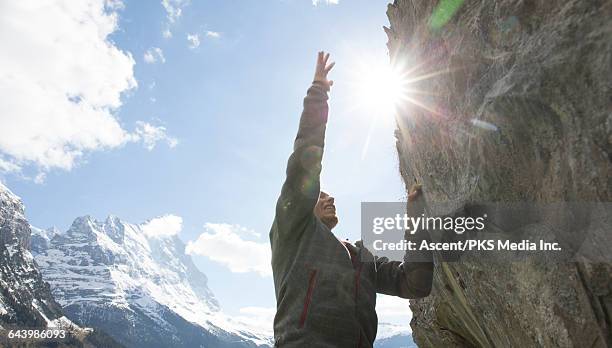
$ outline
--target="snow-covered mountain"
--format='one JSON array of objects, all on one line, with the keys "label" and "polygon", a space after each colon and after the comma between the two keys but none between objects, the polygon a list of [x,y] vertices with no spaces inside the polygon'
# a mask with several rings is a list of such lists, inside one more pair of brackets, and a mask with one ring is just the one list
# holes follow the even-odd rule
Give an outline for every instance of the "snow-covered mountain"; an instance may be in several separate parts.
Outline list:
[{"label": "snow-covered mountain", "polygon": [[32,251],[45,279],[50,283],[53,295],[62,306],[68,318],[80,324],[101,328],[127,347],[245,347],[272,346],[269,332],[260,332],[244,323],[232,319],[221,312],[217,301],[207,285],[207,277],[195,267],[189,255],[184,254],[185,246],[176,235],[159,233],[151,234],[143,230],[145,224],[140,225],[127,223],[111,215],[104,221],[97,221],[88,216],[76,218],[68,231],[61,233],[56,230],[35,230],[32,239]]},{"label": "snow-covered mountain", "polygon": [[410,330],[405,326],[401,326],[396,324],[383,322],[379,322],[376,340],[374,344],[374,348],[416,348],[417,346],[413,341]]},{"label": "snow-covered mountain", "polygon": [[44,327],[49,323],[62,317],[61,307],[55,302],[49,290],[49,286],[43,280],[29,251],[31,230],[24,214],[24,206],[20,199],[7,188],[0,183],[0,309],[0,322],[3,327],[11,324],[36,327]]},{"label": "snow-covered mountain", "polygon": [[[65,317],[59,304],[54,300],[48,284],[44,281],[32,255],[29,250],[31,239],[31,229],[24,213],[24,207],[21,199],[11,192],[7,187],[0,182],[0,328],[8,329],[39,328],[61,328],[67,330],[71,338],[64,341],[63,344],[76,347],[89,346],[119,347],[120,346],[101,331],[81,328]],[[0,346],[15,343],[5,341],[6,337],[0,337]]]}]

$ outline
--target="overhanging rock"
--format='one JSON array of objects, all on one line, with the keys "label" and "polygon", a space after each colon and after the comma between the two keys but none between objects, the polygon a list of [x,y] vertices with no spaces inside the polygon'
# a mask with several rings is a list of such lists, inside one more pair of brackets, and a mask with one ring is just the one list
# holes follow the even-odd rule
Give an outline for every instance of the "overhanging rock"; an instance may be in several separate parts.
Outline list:
[{"label": "overhanging rock", "polygon": [[[533,0],[467,1],[435,1],[397,0],[387,8],[391,27],[386,29],[392,62],[407,69],[411,92],[408,100],[398,110],[397,146],[401,173],[408,188],[416,179],[423,184],[425,197],[430,202],[451,202],[452,209],[485,202],[611,202],[612,122],[611,82],[612,68],[612,1],[539,1]],[[562,262],[486,260],[473,255],[457,263],[436,262],[433,294],[426,299],[411,301],[413,335],[419,347],[533,347],[611,347],[612,268],[609,262]],[[612,238],[609,232],[595,236],[604,240]]]}]

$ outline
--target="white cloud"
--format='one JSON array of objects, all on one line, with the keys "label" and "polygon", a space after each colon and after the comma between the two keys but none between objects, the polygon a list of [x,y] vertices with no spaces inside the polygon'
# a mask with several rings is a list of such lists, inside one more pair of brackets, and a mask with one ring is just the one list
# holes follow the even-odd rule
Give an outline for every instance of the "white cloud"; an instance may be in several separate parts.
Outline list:
[{"label": "white cloud", "polygon": [[312,0],[312,4],[315,6],[317,6],[321,3],[324,3],[328,5],[337,5],[339,2],[339,0]]},{"label": "white cloud", "polygon": [[166,11],[167,17],[168,22],[175,23],[179,18],[182,14],[183,8],[190,2],[187,0],[162,0],[162,5]]},{"label": "white cloud", "polygon": [[385,295],[381,294],[377,294],[376,309],[377,315],[379,320],[377,338],[380,339],[389,337],[400,334],[406,335],[411,333],[410,321],[412,317],[412,313],[409,306],[409,300],[394,296]]},{"label": "white cloud", "polygon": [[45,182],[46,178],[46,173],[42,172],[40,172],[33,178],[34,183],[38,184],[42,184]]},{"label": "white cloud", "polygon": [[199,34],[195,33],[197,34],[187,34],[187,39],[189,42],[189,48],[192,49],[199,47],[200,43],[200,41]]},{"label": "white cloud", "polygon": [[164,8],[166,12],[166,21],[165,28],[162,33],[164,38],[172,38],[172,33],[170,28],[181,16],[184,8],[189,4],[189,0],[162,0],[161,3]]},{"label": "white cloud", "polygon": [[206,36],[212,38],[220,38],[220,34],[221,35],[219,32],[211,31],[206,31]]},{"label": "white cloud", "polygon": [[[187,35],[188,47],[191,49],[195,49],[199,47],[201,43],[201,38],[199,33],[188,33]],[[208,38],[215,39],[219,39],[221,35],[219,32],[211,31],[207,31],[203,34]]]},{"label": "white cloud", "polygon": [[106,0],[105,4],[106,8],[110,9],[111,10],[120,10],[125,8],[125,6],[122,0]]},{"label": "white cloud", "polygon": [[[244,239],[242,235],[246,234],[248,230],[238,225],[207,223],[204,227],[207,232],[203,233],[194,241],[187,242],[186,253],[204,256],[227,267],[233,272],[238,273],[255,272],[262,276],[269,276],[272,274],[271,265],[271,251],[269,243],[261,243]],[[254,232],[248,232],[248,234],[254,234]]]},{"label": "white cloud", "polygon": [[259,317],[262,318],[273,318],[276,312],[276,308],[274,307],[244,307],[239,309],[239,312],[246,315]]},{"label": "white cloud", "polygon": [[81,157],[88,152],[119,147],[128,142],[142,140],[148,148],[152,137],[147,137],[147,128],[143,126],[140,134],[131,134],[122,128],[114,113],[122,104],[121,95],[137,86],[133,73],[134,60],[130,53],[121,50],[108,38],[117,28],[117,14],[114,9],[121,7],[119,1],[89,0],[77,1],[60,0],[51,2],[10,1],[3,3],[0,13],[0,43],[3,52],[0,58],[0,153],[5,154],[0,161],[0,170],[13,171],[26,165],[34,165],[45,171],[54,168],[70,170]]},{"label": "white cloud", "polygon": [[177,139],[166,134],[166,128],[162,126],[154,126],[147,122],[137,121],[137,127],[135,131],[131,136],[133,141],[141,141],[146,148],[150,151],[154,149],[157,143],[161,141],[165,141],[170,148],[174,148],[178,143]]},{"label": "white cloud", "polygon": [[412,331],[409,322],[404,322],[400,324],[396,324],[385,322],[379,320],[376,338],[377,340],[381,340],[389,338],[395,336],[400,335],[405,336],[410,335]]},{"label": "white cloud", "polygon": [[7,161],[6,161],[1,158],[0,159],[0,173],[5,173],[18,172],[22,169],[21,168],[20,166],[14,163]]},{"label": "white cloud", "polygon": [[153,63],[158,62],[165,63],[165,57],[164,57],[162,49],[157,47],[150,47],[144,54],[144,61],[147,63]]},{"label": "white cloud", "polygon": [[140,225],[143,232],[149,237],[163,237],[172,236],[178,234],[182,230],[182,226],[183,222],[182,218],[175,215],[169,214],[163,216],[152,219]]},{"label": "white cloud", "polygon": [[239,315],[232,316],[232,319],[240,322],[250,328],[253,328],[259,332],[263,332],[273,337],[273,322],[276,311],[276,307],[244,307],[239,309]]},{"label": "white cloud", "polygon": [[376,310],[381,321],[390,322],[409,322],[411,318],[411,311],[409,305],[409,301],[405,299],[395,296],[391,296],[379,294],[377,297]]}]

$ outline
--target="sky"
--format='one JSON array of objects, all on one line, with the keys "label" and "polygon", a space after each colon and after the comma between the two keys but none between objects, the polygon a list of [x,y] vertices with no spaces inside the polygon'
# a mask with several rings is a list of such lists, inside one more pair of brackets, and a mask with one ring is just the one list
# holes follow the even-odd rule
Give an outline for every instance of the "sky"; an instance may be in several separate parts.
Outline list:
[{"label": "sky", "polygon": [[[78,1],[3,2],[0,6],[0,40],[3,50],[0,61],[0,180],[23,199],[30,224],[42,228],[54,226],[66,231],[77,216],[90,215],[100,220],[111,214],[131,223],[142,223],[160,216],[158,230],[176,234],[184,241],[197,266],[208,276],[209,285],[227,314],[269,313],[275,306],[273,282],[270,275],[268,234],[300,116],[303,98],[313,76],[317,51],[329,51],[336,64],[329,77],[335,81],[330,94],[330,110],[321,186],[335,197],[340,223],[334,231],[341,239],[359,240],[361,201],[402,201],[406,198],[395,149],[393,110],[380,94],[383,83],[372,74],[386,69],[389,61],[383,25],[388,25],[385,0],[296,0],[122,1],[87,0]],[[408,326],[410,314],[406,299],[380,298],[379,320]]]}]

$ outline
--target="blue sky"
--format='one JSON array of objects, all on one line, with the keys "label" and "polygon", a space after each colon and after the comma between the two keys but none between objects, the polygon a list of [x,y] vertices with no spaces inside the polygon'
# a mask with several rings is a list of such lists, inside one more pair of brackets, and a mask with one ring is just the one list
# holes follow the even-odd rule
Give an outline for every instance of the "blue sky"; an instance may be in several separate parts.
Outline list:
[{"label": "blue sky", "polygon": [[[37,227],[55,226],[65,231],[76,216],[91,215],[101,220],[111,213],[133,223],[139,223],[160,215],[171,214],[182,217],[183,223],[179,236],[185,242],[194,241],[204,232],[206,223],[236,225],[256,233],[242,233],[241,238],[258,243],[268,243],[268,233],[300,115],[302,99],[312,78],[317,50],[328,50],[337,64],[330,76],[335,82],[330,97],[330,112],[322,178],[322,187],[335,196],[340,223],[334,232],[341,238],[359,239],[359,210],[361,201],[401,201],[405,196],[396,158],[393,117],[390,112],[367,100],[367,94],[379,87],[365,76],[388,63],[383,25],[389,25],[385,14],[387,1],[361,0],[340,0],[336,5],[322,1],[316,6],[309,0],[270,0],[168,1],[174,10],[181,10],[180,16],[170,14],[160,2],[128,1],[117,11],[118,23],[106,40],[133,59],[132,75],[138,87],[118,88],[122,103],[114,106],[109,111],[125,131],[138,135],[143,145],[126,138],[118,145],[84,147],[71,166],[58,165],[28,154],[20,154],[8,145],[0,143],[0,169],[2,180],[24,200],[28,220]],[[275,307],[272,278],[253,272],[232,272],[227,265],[196,253],[193,260],[209,278],[209,285],[226,311],[231,314],[245,307]],[[160,136],[148,146],[143,132],[137,133],[143,122],[154,126]],[[99,69],[95,54],[80,69]],[[407,316],[384,317],[379,319],[406,323]],[[111,66],[107,75],[122,71]],[[152,54],[146,62],[145,55],[148,50]],[[168,29],[173,36],[163,35]]]}]

